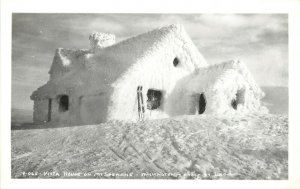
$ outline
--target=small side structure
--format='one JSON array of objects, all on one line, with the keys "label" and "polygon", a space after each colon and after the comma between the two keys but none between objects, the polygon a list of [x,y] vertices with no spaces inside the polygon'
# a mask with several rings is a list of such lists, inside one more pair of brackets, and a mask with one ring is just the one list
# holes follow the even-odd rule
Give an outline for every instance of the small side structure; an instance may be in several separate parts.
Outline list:
[{"label": "small side structure", "polygon": [[177,99],[181,95],[182,101],[174,110],[174,115],[191,114],[243,114],[251,112],[256,112],[267,113],[268,111],[266,107],[262,106],[260,102],[265,94],[256,83],[252,75],[243,63],[238,60],[233,60],[223,63],[210,66],[206,68],[198,69],[195,73],[181,81],[181,82],[175,90],[173,99]]}]

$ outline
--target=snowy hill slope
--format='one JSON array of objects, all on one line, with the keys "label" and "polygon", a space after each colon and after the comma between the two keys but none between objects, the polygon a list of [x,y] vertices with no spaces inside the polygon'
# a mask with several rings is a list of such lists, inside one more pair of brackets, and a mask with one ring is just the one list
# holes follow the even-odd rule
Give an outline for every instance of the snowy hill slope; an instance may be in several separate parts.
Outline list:
[{"label": "snowy hill slope", "polygon": [[[288,179],[288,117],[280,115],[257,115],[253,114],[245,117],[238,116],[230,118],[226,117],[202,116],[186,116],[167,119],[148,121],[143,123],[111,122],[99,125],[44,129],[22,130],[12,131],[12,178],[50,178],[161,178],[165,179],[174,178],[224,179]],[[34,176],[22,175],[22,172],[33,172]],[[49,172],[57,173],[49,176]],[[190,176],[186,173],[195,173]],[[120,175],[112,175],[117,173]]]}]

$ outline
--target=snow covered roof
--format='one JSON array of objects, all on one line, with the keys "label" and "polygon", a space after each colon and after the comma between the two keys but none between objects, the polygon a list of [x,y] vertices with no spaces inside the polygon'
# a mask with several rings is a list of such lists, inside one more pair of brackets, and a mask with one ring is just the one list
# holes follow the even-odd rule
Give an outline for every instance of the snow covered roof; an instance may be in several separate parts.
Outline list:
[{"label": "snow covered roof", "polygon": [[[48,83],[39,88],[31,94],[31,99],[40,99],[53,97],[58,93],[67,93],[71,90],[84,91],[84,93],[97,93],[107,91],[108,87],[122,75],[134,63],[144,60],[158,51],[168,47],[170,41],[173,42],[174,37],[183,39],[184,43],[182,48],[186,49],[193,48],[190,58],[194,60],[193,62],[201,62],[203,58],[185,31],[182,25],[176,24],[157,29],[120,42],[104,48],[96,49],[91,49],[73,50],[60,48],[56,50],[52,65],[49,72],[50,76]],[[195,64],[195,67],[199,67],[199,64]]]}]

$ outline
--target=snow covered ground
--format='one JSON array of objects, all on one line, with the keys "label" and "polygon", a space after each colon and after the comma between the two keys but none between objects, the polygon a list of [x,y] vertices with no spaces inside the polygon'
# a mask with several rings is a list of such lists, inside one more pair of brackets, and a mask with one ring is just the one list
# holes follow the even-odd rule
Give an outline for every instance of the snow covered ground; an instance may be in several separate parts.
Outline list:
[{"label": "snow covered ground", "polygon": [[288,179],[288,117],[284,115],[258,114],[252,114],[247,116],[237,116],[231,117],[206,115],[196,116],[186,116],[135,123],[114,121],[98,125],[92,125],[58,128],[52,128],[21,130],[12,130],[12,178],[113,178],[180,179]]}]

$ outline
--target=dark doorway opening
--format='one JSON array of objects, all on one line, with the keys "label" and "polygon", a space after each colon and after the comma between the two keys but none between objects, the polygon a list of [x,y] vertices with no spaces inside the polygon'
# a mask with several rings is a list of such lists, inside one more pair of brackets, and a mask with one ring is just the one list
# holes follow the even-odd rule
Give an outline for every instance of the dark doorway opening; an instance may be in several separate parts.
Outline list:
[{"label": "dark doorway opening", "polygon": [[202,93],[201,92],[199,99],[199,108],[198,112],[199,114],[203,114],[205,112],[206,106],[206,99],[204,94]]},{"label": "dark doorway opening", "polygon": [[158,90],[153,89],[149,89],[147,92],[147,109],[152,110],[157,109],[160,105],[161,104],[162,92]]},{"label": "dark doorway opening", "polygon": [[49,99],[48,102],[48,120],[46,121],[50,122],[51,121],[51,117],[52,105],[52,99]]},{"label": "dark doorway opening", "polygon": [[66,95],[63,95],[59,96],[59,110],[60,112],[64,112],[69,110],[69,97]]},{"label": "dark doorway opening", "polygon": [[232,98],[231,105],[234,110],[237,110],[238,105],[240,104],[244,104],[245,100],[245,90],[241,89],[242,90],[238,90],[234,98],[233,100]]}]

